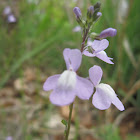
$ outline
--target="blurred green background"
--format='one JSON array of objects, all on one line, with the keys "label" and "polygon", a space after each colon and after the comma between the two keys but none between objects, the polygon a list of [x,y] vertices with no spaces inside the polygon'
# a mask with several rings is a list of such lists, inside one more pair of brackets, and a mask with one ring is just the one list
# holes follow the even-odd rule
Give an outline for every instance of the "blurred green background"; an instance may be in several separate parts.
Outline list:
[{"label": "blurred green background", "polygon": [[[65,68],[65,64],[62,53],[64,48],[80,48],[81,40],[82,40],[80,32],[73,32],[73,29],[78,25],[73,12],[73,8],[76,6],[80,7],[84,17],[86,17],[87,8],[91,5],[95,4],[98,0],[19,0],[0,0],[0,67],[0,140],[6,140],[6,137],[12,136],[14,140],[62,140],[63,133],[64,129],[61,123],[56,123],[61,121],[61,118],[67,118],[67,114],[68,108],[59,108],[50,104],[48,97],[50,96],[42,90],[42,86],[46,78],[54,74],[62,73]],[[79,140],[119,140],[123,139],[130,140],[136,140],[140,139],[140,16],[139,11],[140,0],[99,0],[102,4],[101,8],[102,16],[93,28],[93,31],[99,33],[103,30],[110,27],[117,29],[117,36],[108,39],[110,44],[106,51],[109,57],[113,57],[114,66],[107,64],[97,58],[90,58],[83,56],[83,62],[79,70],[79,75],[86,77],[88,76],[88,69],[96,64],[102,67],[104,73],[102,82],[110,84],[113,87],[126,108],[125,112],[120,112],[113,106],[109,109],[105,111],[100,111],[94,108],[91,102],[86,102],[76,99],[75,108],[75,113],[72,125],[72,131],[70,139]],[[11,14],[15,16],[17,22],[11,23],[8,22],[8,16],[3,13],[8,5],[11,9]],[[86,120],[88,124],[83,124],[84,120]],[[90,114],[87,116],[84,114]]]}]

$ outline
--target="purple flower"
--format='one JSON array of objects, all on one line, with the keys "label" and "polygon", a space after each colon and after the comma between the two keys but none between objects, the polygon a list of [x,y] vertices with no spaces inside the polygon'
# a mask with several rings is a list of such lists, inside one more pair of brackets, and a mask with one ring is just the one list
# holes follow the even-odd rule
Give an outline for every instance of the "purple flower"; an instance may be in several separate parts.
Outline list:
[{"label": "purple flower", "polygon": [[[111,61],[113,58],[108,57],[105,51],[104,51],[109,45],[109,41],[105,39],[102,40],[94,40],[91,44],[91,41],[87,42],[87,44],[86,48],[83,52],[84,55],[91,57],[97,57],[105,62],[111,64],[115,64]],[[92,52],[89,52],[88,47],[91,47]]]},{"label": "purple flower", "polygon": [[73,30],[73,32],[80,32],[82,30],[80,26],[76,26]]},{"label": "purple flower", "polygon": [[94,66],[89,69],[89,77],[93,84],[96,89],[96,91],[93,96],[92,103],[95,107],[101,110],[104,110],[109,108],[111,104],[111,103],[115,105],[120,111],[123,111],[124,109],[124,107],[122,103],[117,96],[115,92],[110,85],[102,83],[100,83],[102,77],[103,71],[102,71],[101,67],[94,65],[96,66]]},{"label": "purple flower", "polygon": [[10,136],[9,136],[5,139],[8,140],[12,140],[14,139]]},{"label": "purple flower", "polygon": [[6,6],[3,11],[3,15],[7,16],[7,15],[11,14],[11,7],[10,6]]},{"label": "purple flower", "polygon": [[114,36],[117,34],[117,30],[113,28],[108,28],[104,30],[100,33],[99,38],[113,37]]},{"label": "purple flower", "polygon": [[10,14],[7,19],[7,22],[10,23],[15,23],[16,21],[16,19],[14,15]]},{"label": "purple flower", "polygon": [[76,96],[83,100],[86,100],[90,98],[93,92],[93,86],[91,82],[87,79],[80,77],[76,74],[76,72],[80,66],[81,65],[82,57],[80,50],[76,49],[70,49],[66,48],[63,52],[65,63],[66,61],[67,70],[66,70],[61,74],[56,75],[49,77],[46,81],[43,86],[43,89],[46,91],[53,90],[51,94],[50,95],[50,101],[54,104],[60,106],[62,106],[70,104],[73,102]]}]

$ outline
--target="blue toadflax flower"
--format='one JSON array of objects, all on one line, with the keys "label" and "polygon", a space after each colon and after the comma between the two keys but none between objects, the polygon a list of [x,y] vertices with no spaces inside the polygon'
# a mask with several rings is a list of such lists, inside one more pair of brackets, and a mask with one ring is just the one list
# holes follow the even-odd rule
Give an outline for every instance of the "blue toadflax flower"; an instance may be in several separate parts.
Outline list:
[{"label": "blue toadflax flower", "polygon": [[79,49],[69,49],[67,48],[63,50],[64,59],[66,63],[67,70],[66,70],[61,74],[56,75],[49,77],[46,81],[43,86],[43,89],[46,91],[53,90],[51,94],[50,95],[50,101],[54,104],[60,106],[62,106],[70,104],[73,102],[76,96],[83,100],[88,100],[91,96],[93,92],[93,85],[89,80],[78,76],[76,73],[81,64],[82,59],[82,55]]},{"label": "blue toadflax flower", "polygon": [[104,110],[109,108],[111,104],[111,103],[115,105],[120,111],[123,111],[124,109],[124,107],[122,103],[117,96],[115,92],[110,85],[102,83],[100,83],[102,76],[103,72],[101,68],[101,67],[94,65],[96,66],[91,67],[89,70],[89,77],[93,84],[96,89],[96,91],[93,96],[92,103],[95,107],[101,110]]},{"label": "blue toadflax flower", "polygon": [[[97,57],[105,62],[111,64],[115,64],[111,61],[113,58],[108,57],[105,51],[104,51],[109,45],[109,41],[105,39],[101,40],[94,40],[93,42],[89,41],[88,40],[86,48],[83,52],[83,54],[90,57]],[[88,47],[91,47],[91,52],[89,52]]]}]

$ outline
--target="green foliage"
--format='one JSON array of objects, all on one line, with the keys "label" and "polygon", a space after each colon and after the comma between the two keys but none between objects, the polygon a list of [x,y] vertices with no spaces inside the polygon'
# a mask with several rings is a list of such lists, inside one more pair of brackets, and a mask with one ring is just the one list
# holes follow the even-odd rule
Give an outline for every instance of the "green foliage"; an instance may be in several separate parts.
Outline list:
[{"label": "green foliage", "polygon": [[110,124],[105,126],[103,127],[105,128],[100,129],[98,133],[99,133],[99,137],[101,137],[101,139],[106,140],[121,140],[120,134],[119,133],[119,129],[115,128],[112,128],[114,127]]},{"label": "green foliage", "polygon": [[129,134],[126,139],[127,140],[139,140],[139,138],[133,135]]}]

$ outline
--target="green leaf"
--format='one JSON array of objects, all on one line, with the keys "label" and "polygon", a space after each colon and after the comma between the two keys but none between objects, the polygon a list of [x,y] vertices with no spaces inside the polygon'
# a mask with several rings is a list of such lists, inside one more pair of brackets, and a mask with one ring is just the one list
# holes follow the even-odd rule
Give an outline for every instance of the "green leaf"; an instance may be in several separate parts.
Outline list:
[{"label": "green leaf", "polygon": [[61,123],[67,127],[68,123],[67,121],[63,119],[61,122],[63,122]]}]

